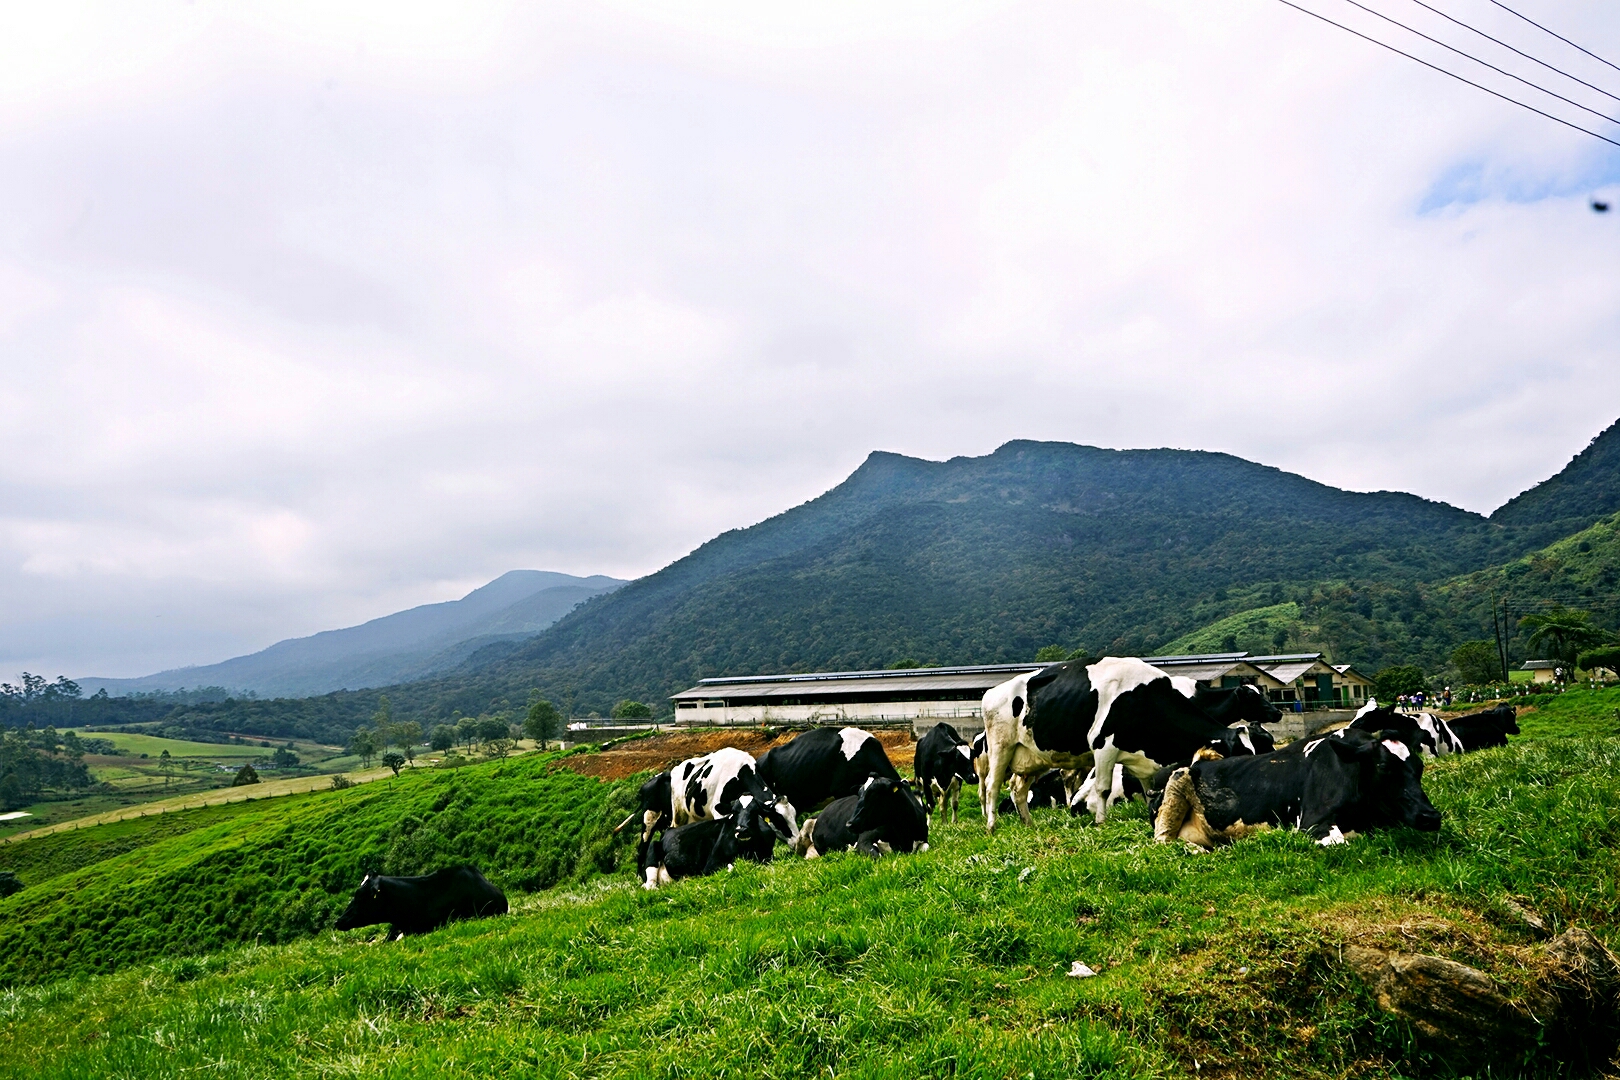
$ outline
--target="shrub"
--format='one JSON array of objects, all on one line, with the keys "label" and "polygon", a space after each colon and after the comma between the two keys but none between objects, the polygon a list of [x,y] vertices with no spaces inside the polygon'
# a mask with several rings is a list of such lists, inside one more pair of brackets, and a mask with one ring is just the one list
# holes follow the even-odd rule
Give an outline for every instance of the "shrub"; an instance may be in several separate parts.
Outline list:
[{"label": "shrub", "polygon": [[333,790],[342,790],[356,786],[354,781],[349,778],[344,774],[335,774],[331,777],[330,788]]},{"label": "shrub", "polygon": [[634,700],[625,699],[618,702],[611,711],[611,719],[650,719],[653,714],[651,708],[645,704]]},{"label": "shrub", "polygon": [[246,763],[237,772],[232,782],[232,787],[256,784],[260,782],[259,776],[251,763]]}]

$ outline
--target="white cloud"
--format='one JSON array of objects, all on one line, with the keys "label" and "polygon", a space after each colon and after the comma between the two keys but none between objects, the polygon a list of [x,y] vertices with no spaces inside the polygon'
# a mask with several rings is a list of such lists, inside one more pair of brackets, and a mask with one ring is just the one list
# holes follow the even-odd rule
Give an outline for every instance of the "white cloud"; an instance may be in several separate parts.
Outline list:
[{"label": "white cloud", "polygon": [[[461,592],[517,565],[629,576],[653,570],[714,535],[817,495],[878,448],[942,458],[1025,438],[1223,449],[1347,487],[1404,489],[1485,511],[1555,470],[1619,412],[1620,220],[1585,210],[1592,193],[1620,196],[1620,154],[1271,3],[1152,1],[1124,5],[1037,3],[468,5],[76,6],[32,10],[0,49],[0,667],[119,676],[222,657]],[[1620,54],[1620,19],[1595,2],[1542,13],[1574,37]]]}]

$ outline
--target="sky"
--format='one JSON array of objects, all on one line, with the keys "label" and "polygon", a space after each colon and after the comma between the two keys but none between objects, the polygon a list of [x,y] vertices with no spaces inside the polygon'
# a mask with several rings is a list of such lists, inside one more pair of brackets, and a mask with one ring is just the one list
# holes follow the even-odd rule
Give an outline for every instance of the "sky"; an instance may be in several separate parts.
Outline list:
[{"label": "sky", "polygon": [[[0,45],[0,673],[127,677],[228,658],[294,637],[457,596],[515,567],[634,578],[835,486],[876,449],[935,459],[984,454],[1012,438],[1225,451],[1354,490],[1406,490],[1484,513],[1557,470],[1620,414],[1620,213],[1594,214],[1590,199],[1620,200],[1620,149],[1519,109],[1270,0],[780,3],[198,3],[38,4],[11,12]],[[1546,38],[1487,0],[1430,0],[1440,6],[1620,95],[1620,73]],[[1620,63],[1620,10],[1599,0],[1521,0],[1516,9]],[[1377,25],[1341,0],[1299,0],[1358,28]],[[1409,0],[1368,0],[1388,13],[1439,24]],[[1554,106],[1618,141],[1620,125]],[[1574,86],[1586,105],[1620,105]]]}]

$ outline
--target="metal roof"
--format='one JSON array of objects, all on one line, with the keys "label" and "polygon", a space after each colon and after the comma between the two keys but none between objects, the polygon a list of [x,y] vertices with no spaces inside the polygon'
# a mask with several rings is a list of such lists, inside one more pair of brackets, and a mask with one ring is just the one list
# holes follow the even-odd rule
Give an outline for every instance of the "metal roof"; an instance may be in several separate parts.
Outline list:
[{"label": "metal roof", "polygon": [[1236,661],[1248,659],[1248,653],[1240,651],[1210,654],[1193,654],[1170,656],[1144,657],[1142,661],[1155,666],[1170,666],[1194,663],[1213,663],[1223,661]]},{"label": "metal roof", "polygon": [[1179,657],[1170,659],[1160,658],[1150,658],[1144,661],[1172,675],[1186,677],[1198,681],[1211,682],[1235,673],[1269,684],[1282,685],[1273,675],[1245,660],[1232,658]]},{"label": "metal roof", "polygon": [[1370,683],[1374,682],[1375,680],[1354,669],[1352,665],[1348,664],[1341,665],[1330,665],[1338,672],[1342,675],[1354,677]]},{"label": "metal roof", "polygon": [[1331,672],[1333,667],[1326,664],[1321,653],[1308,654],[1281,654],[1270,656],[1249,657],[1249,661],[1264,670],[1285,684],[1290,683],[1304,675],[1319,665]]},{"label": "metal roof", "polygon": [[1038,670],[1049,665],[1032,662],[1023,664],[1007,664],[936,668],[816,673],[703,679],[696,686],[672,696],[670,700],[683,700],[797,697],[812,694],[845,693],[854,694],[986,690],[1018,674]]}]

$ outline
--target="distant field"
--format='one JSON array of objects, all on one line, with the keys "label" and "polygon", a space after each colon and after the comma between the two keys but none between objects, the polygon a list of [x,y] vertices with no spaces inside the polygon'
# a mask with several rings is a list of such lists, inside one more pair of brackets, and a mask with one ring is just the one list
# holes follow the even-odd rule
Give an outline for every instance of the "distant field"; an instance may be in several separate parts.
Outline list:
[{"label": "distant field", "polygon": [[253,745],[205,743],[170,739],[151,735],[75,730],[81,738],[107,739],[123,754],[136,757],[143,753],[157,759],[165,749],[169,751],[172,757],[200,758],[216,760],[266,757],[274,753],[274,749]]}]

